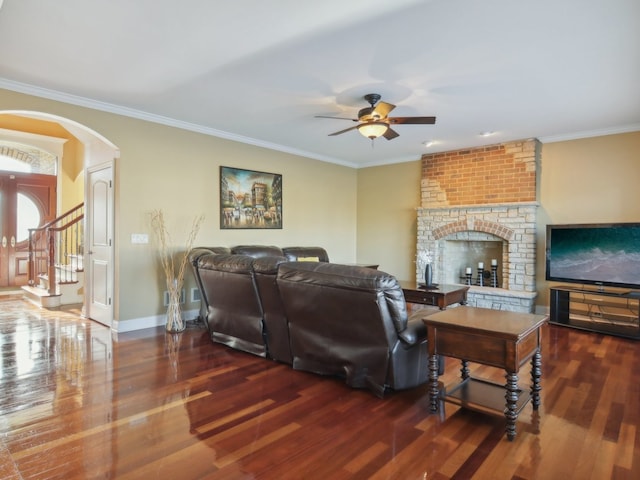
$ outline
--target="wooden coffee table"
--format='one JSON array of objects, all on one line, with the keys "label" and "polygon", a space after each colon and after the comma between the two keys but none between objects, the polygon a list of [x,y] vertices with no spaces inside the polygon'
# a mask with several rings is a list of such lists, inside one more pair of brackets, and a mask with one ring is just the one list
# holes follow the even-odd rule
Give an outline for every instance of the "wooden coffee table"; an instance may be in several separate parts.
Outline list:
[{"label": "wooden coffee table", "polygon": [[[430,411],[437,412],[440,399],[462,407],[487,413],[504,413],[506,420],[506,433],[509,440],[516,438],[516,421],[519,413],[531,399],[534,411],[540,406],[541,349],[541,328],[548,319],[548,315],[541,315],[491,310],[464,306],[434,313],[424,318],[428,336]],[[438,382],[438,354],[462,359],[461,381],[453,387],[449,387],[441,393]],[[502,385],[471,377],[468,366],[469,361],[500,368],[506,370],[506,384]],[[521,366],[531,359],[531,375],[532,383],[529,392],[518,387],[518,373]]]},{"label": "wooden coffee table", "polygon": [[456,303],[465,304],[467,293],[469,286],[461,285],[440,285],[434,288],[430,288],[420,287],[418,283],[414,281],[400,281],[400,286],[402,287],[406,302],[437,306],[443,311],[448,306]]}]

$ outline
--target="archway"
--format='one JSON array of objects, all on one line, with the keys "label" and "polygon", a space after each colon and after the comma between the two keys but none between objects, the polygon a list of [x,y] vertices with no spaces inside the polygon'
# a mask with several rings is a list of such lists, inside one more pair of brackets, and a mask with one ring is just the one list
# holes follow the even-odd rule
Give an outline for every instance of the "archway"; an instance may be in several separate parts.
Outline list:
[{"label": "archway", "polygon": [[[42,140],[36,129],[37,122],[48,122],[61,127],[80,145],[76,152],[81,164],[79,168],[84,172],[82,176],[84,185],[81,197],[85,204],[85,255],[90,257],[84,261],[85,279],[83,308],[87,317],[109,326],[113,323],[116,300],[114,280],[115,276],[115,238],[113,234],[115,219],[114,173],[119,150],[114,144],[98,133],[72,120],[43,112],[16,110],[2,110],[0,114],[0,139],[8,135],[7,130],[1,128],[6,124],[16,124],[8,119],[24,118],[19,127],[11,131],[18,137],[28,137],[36,143]],[[57,213],[61,213],[65,185],[59,178],[58,183]],[[96,203],[95,186],[90,183],[92,178],[96,178],[100,183],[101,196]],[[96,231],[100,231],[100,244],[95,253],[92,248]],[[53,152],[58,158],[59,166],[63,159],[63,151]],[[107,244],[103,246],[104,238],[108,238]],[[105,181],[108,187],[102,189]]]}]

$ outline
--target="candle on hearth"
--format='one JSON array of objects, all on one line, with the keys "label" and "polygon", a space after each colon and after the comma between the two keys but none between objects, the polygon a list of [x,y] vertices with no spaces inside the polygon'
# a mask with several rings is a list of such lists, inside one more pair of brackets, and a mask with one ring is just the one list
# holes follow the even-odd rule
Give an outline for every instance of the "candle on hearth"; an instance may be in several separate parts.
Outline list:
[{"label": "candle on hearth", "polygon": [[497,266],[497,259],[492,259],[491,261],[491,265],[493,266]]},{"label": "candle on hearth", "polygon": [[472,268],[470,267],[466,267],[465,273],[467,274],[471,274],[472,272]]},{"label": "candle on hearth", "polygon": [[481,269],[485,268],[484,267],[484,263],[483,262],[479,262],[478,264],[478,268]]}]

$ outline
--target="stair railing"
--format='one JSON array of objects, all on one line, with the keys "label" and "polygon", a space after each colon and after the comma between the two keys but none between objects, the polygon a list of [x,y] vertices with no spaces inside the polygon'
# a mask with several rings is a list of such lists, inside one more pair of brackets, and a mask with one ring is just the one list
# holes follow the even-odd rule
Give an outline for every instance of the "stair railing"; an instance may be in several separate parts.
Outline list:
[{"label": "stair railing", "polygon": [[42,277],[46,277],[48,281],[48,291],[49,295],[55,295],[57,285],[76,281],[77,272],[84,270],[82,261],[84,228],[84,202],[44,225],[37,228],[29,229],[29,257],[28,261],[29,279],[29,285],[36,286]]}]

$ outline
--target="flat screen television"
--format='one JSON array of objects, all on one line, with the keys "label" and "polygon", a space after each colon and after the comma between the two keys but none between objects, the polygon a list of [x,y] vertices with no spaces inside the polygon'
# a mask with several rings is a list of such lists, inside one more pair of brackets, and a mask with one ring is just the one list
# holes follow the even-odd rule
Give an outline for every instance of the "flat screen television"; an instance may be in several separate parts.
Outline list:
[{"label": "flat screen television", "polygon": [[581,224],[547,225],[546,234],[546,280],[573,283],[589,285],[640,289],[640,223],[612,223],[608,224]]}]

